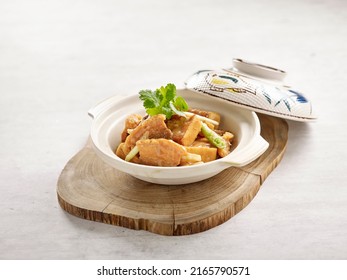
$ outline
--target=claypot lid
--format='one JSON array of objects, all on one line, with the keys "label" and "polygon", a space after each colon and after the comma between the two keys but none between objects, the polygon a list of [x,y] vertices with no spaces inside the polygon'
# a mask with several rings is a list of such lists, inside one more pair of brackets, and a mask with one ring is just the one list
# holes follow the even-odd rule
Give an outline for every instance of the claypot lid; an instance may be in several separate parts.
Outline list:
[{"label": "claypot lid", "polygon": [[311,121],[316,119],[312,112],[312,103],[301,93],[283,84],[283,80],[286,75],[285,71],[272,67],[243,60],[235,57],[232,69],[208,70],[202,70],[195,73],[185,82],[186,88],[194,91],[198,93],[204,94],[227,101],[237,106],[246,108],[251,110],[257,112],[282,118],[305,122],[306,121]]}]

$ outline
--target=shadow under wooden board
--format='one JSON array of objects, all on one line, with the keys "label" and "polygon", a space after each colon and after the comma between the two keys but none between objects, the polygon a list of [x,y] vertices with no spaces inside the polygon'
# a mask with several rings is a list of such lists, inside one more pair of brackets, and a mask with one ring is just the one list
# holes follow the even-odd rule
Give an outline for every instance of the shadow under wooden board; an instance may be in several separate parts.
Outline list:
[{"label": "shadow under wooden board", "polygon": [[72,158],[65,166],[58,180],[57,189],[58,200],[61,207],[69,213],[78,217],[90,220],[138,230],[144,230],[163,235],[186,235],[202,232],[224,223],[247,206],[255,196],[263,182],[279,163],[283,156],[286,147],[288,135],[288,126],[286,121],[278,118],[258,114],[262,129],[261,135],[270,143],[268,150],[259,158],[248,165],[241,168],[232,167],[209,179],[200,182],[184,185],[169,186],[147,183],[110,167],[101,160],[94,152],[88,140],[87,145]]}]

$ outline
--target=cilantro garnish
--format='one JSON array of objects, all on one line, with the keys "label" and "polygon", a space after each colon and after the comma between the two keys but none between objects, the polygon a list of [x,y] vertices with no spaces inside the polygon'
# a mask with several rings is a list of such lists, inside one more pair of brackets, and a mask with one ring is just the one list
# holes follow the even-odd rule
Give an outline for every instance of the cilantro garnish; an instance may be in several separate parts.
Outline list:
[{"label": "cilantro garnish", "polygon": [[165,86],[163,86],[158,89],[154,91],[148,90],[141,90],[139,93],[139,97],[143,102],[143,106],[145,107],[147,114],[151,116],[159,114],[164,114],[168,120],[175,114],[183,115],[183,112],[188,110],[188,105],[182,96],[176,96],[176,86],[170,83]]}]

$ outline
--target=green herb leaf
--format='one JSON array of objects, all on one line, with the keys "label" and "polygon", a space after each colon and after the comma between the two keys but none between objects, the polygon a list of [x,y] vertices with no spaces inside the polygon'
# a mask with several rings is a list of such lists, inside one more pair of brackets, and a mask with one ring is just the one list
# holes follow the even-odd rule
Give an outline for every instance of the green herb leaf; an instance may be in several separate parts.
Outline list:
[{"label": "green herb leaf", "polygon": [[[140,98],[143,102],[143,106],[145,107],[147,113],[151,116],[159,114],[164,114],[168,120],[178,111],[188,111],[188,105],[184,99],[184,98],[180,96],[176,96],[176,85],[168,83],[165,87],[163,86],[158,89],[154,91],[148,90],[142,90],[139,92]],[[177,110],[173,110],[170,105],[170,101]]]},{"label": "green herb leaf", "polygon": [[187,111],[188,109],[188,105],[183,97],[179,96],[177,96],[173,104],[174,104],[175,108],[181,111]]},{"label": "green herb leaf", "polygon": [[143,104],[145,108],[152,108],[157,107],[160,105],[161,101],[161,97],[159,93],[153,92],[150,90],[141,90],[139,94],[140,94],[140,99],[144,101],[144,104]]}]

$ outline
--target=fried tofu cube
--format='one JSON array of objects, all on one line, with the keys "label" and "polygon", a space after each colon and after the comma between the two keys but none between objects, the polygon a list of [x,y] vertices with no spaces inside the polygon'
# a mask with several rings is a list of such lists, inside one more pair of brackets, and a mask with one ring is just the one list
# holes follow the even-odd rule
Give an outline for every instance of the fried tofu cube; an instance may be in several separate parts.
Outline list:
[{"label": "fried tofu cube", "polygon": [[117,156],[124,160],[125,160],[126,155],[123,150],[124,149],[124,145],[126,145],[122,142],[117,148],[115,153],[116,153]]},{"label": "fried tofu cube", "polygon": [[[123,142],[121,143],[120,143],[116,150],[116,152],[115,152],[117,156],[124,160],[125,160],[126,156],[125,149],[125,143]],[[134,163],[140,163],[138,155],[135,155],[130,161]]]},{"label": "fried tofu cube", "polygon": [[184,146],[190,146],[195,140],[197,136],[201,130],[201,121],[195,116],[193,116],[187,119],[184,117],[174,116],[169,120],[167,121],[167,125],[170,130],[171,130],[173,134],[172,139],[176,142]]},{"label": "fried tofu cube", "polygon": [[205,146],[189,146],[191,147],[186,147],[186,149],[188,153],[197,154],[201,156],[201,161],[203,162],[207,162],[215,160],[217,157],[217,148],[212,148]]}]

